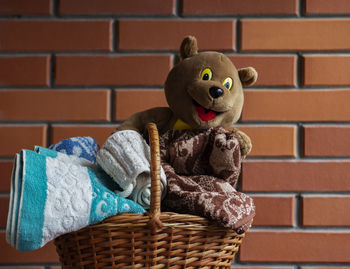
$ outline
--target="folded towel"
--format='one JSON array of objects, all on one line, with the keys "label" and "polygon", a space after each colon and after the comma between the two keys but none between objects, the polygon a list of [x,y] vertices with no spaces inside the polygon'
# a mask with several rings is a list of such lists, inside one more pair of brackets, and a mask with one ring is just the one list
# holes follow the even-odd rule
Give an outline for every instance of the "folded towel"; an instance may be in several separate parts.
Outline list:
[{"label": "folded towel", "polygon": [[[97,154],[97,163],[103,168],[105,172],[113,178],[123,190],[122,192],[115,191],[123,197],[127,197],[143,206],[147,210],[150,205],[150,191],[151,183],[150,160],[150,147],[138,132],[130,130],[116,132],[109,137]],[[166,193],[166,177],[163,169],[161,169],[161,197],[164,198]]]},{"label": "folded towel", "polygon": [[95,170],[99,173],[100,177],[96,178],[99,182],[99,183],[103,185],[107,188],[112,191],[118,190],[120,191],[121,190],[118,184],[99,167],[84,158],[79,157],[75,155],[70,155],[55,151],[56,150],[52,150],[39,146],[35,146],[34,151],[38,153],[47,157],[50,157],[55,158],[63,162],[67,162],[80,166],[84,166],[89,167]]},{"label": "folded towel", "polygon": [[50,146],[49,149],[50,149],[69,155],[73,155],[83,159],[87,160],[96,165],[96,155],[99,148],[97,141],[91,137],[75,137],[71,138],[65,139],[56,144]]},{"label": "folded towel", "polygon": [[53,150],[39,146],[35,146],[33,150],[41,155],[43,155],[49,157],[55,158],[62,161],[63,162],[70,162],[76,165],[84,166],[89,167],[93,169],[97,169],[97,166],[90,161],[85,158],[80,157],[76,155],[63,153]]},{"label": "folded towel", "polygon": [[241,164],[240,145],[234,133],[227,131],[223,128],[211,128],[207,130],[201,130],[169,131],[163,134],[160,138],[161,158],[168,182],[168,194],[165,199],[163,204],[166,210],[202,216],[214,221],[221,226],[242,232],[247,230],[255,214],[255,207],[252,198],[243,193],[239,192],[234,188],[239,177]]},{"label": "folded towel", "polygon": [[[91,168],[64,161],[59,157],[54,157],[54,152],[45,151],[46,155],[52,155],[50,157],[27,150],[22,150],[15,158],[11,182],[11,191],[10,204],[6,232],[7,242],[19,250],[26,251],[37,249],[62,234],[71,232],[101,221],[106,218],[121,213],[129,212],[136,213],[145,213],[144,208],[130,200],[120,197],[105,187],[100,183],[105,175]],[[45,152],[41,148],[40,152]]]}]

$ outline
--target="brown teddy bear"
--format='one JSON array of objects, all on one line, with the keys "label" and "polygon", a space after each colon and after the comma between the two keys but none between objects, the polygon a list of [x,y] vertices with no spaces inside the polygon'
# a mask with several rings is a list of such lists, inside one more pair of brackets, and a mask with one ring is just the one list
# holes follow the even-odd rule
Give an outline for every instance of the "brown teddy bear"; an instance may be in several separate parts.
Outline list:
[{"label": "brown teddy bear", "polygon": [[[146,133],[145,127],[148,122],[155,122],[161,134],[168,130],[175,129],[207,129],[213,127],[220,127],[228,128],[240,118],[244,99],[242,87],[251,86],[257,81],[257,73],[254,68],[250,67],[244,68],[237,70],[228,57],[221,53],[210,51],[198,53],[196,37],[188,36],[183,41],[180,48],[181,60],[170,72],[166,80],[164,89],[169,107],[157,107],[134,114],[117,128],[116,131],[125,130],[135,130],[142,134]],[[248,136],[242,132],[234,128],[233,130],[237,135],[240,144],[242,159],[251,151],[251,143]]]}]

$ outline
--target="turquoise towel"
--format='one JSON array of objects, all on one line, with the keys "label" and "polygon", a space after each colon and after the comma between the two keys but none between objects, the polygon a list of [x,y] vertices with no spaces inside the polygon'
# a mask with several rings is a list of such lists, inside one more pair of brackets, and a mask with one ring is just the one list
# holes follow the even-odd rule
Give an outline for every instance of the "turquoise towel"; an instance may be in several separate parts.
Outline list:
[{"label": "turquoise towel", "polygon": [[26,251],[38,249],[53,239],[63,234],[78,230],[91,224],[97,223],[108,217],[121,213],[129,212],[142,214],[146,211],[139,205],[132,201],[121,197],[105,187],[104,182],[112,181],[103,173],[84,165],[76,163],[60,153],[36,146],[35,151],[23,150],[15,157],[14,166],[11,181],[11,193],[6,235],[7,242],[21,251]]}]

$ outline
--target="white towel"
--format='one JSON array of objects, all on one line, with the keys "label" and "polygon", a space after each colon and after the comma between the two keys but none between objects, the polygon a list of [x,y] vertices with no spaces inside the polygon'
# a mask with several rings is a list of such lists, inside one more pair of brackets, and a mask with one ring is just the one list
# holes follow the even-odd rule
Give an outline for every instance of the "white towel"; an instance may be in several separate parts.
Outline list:
[{"label": "white towel", "polygon": [[[106,173],[110,175],[123,190],[124,191],[114,191],[123,197],[126,197],[142,205],[145,209],[149,209],[150,203],[151,171],[150,170],[150,147],[138,132],[130,130],[123,130],[115,133],[108,138],[101,149],[97,152],[97,163],[104,169]],[[166,177],[163,169],[161,169],[161,197],[164,198],[166,193]]]},{"label": "white towel", "polygon": [[52,150],[36,147],[36,151],[24,150],[17,154],[15,159],[11,182],[11,192],[6,234],[7,242],[22,252],[37,249],[41,247],[51,240],[62,234],[78,230],[91,224],[99,222],[108,217],[127,212],[143,214],[145,210],[139,205],[112,192],[103,185],[104,177],[108,177],[105,173],[97,171],[81,164],[78,159]]}]

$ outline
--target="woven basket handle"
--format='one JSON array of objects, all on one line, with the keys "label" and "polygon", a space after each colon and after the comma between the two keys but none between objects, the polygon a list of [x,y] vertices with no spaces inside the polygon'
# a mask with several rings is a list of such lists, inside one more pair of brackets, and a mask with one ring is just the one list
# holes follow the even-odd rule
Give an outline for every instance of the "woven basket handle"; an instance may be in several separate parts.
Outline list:
[{"label": "woven basket handle", "polygon": [[161,209],[160,210],[161,202],[161,178],[160,174],[161,168],[160,152],[159,143],[159,136],[156,124],[152,123],[148,123],[146,127],[147,127],[151,152],[151,200],[150,209],[148,213],[150,220],[148,224],[151,229],[155,231],[157,227],[159,228],[163,227],[163,223],[160,221],[160,217]]}]

